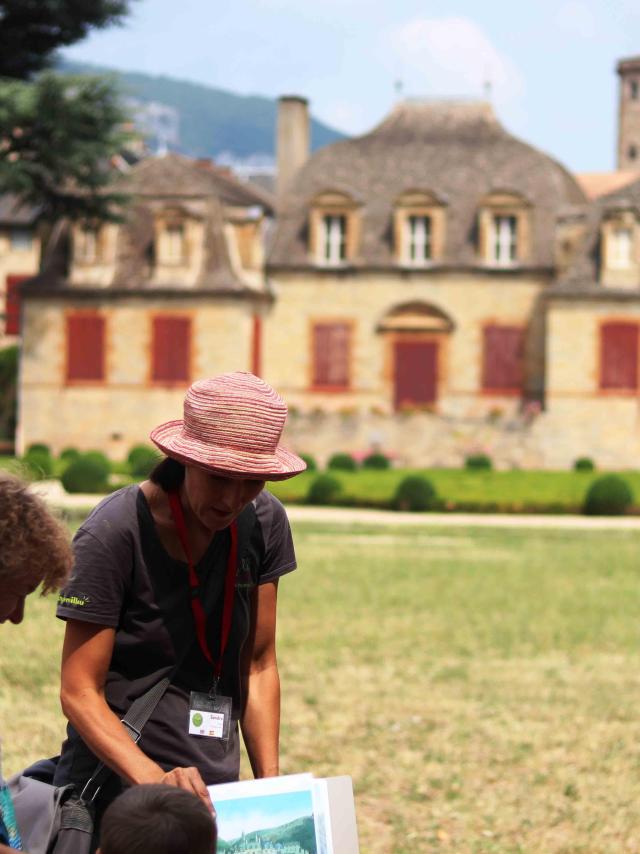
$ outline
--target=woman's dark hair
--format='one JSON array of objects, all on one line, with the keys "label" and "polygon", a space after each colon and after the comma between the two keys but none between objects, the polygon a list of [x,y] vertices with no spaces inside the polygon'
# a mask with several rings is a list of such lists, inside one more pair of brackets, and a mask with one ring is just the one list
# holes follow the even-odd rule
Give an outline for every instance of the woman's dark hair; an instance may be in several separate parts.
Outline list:
[{"label": "woman's dark hair", "polygon": [[194,794],[183,789],[162,784],[133,785],[111,803],[105,812],[101,825],[100,836],[100,849],[103,854],[149,854],[213,854],[216,849],[217,830],[213,816],[204,803]]},{"label": "woman's dark hair", "polygon": [[184,481],[185,473],[185,465],[172,458],[166,457],[154,467],[149,476],[150,481],[159,486],[166,492],[173,492],[178,490]]}]

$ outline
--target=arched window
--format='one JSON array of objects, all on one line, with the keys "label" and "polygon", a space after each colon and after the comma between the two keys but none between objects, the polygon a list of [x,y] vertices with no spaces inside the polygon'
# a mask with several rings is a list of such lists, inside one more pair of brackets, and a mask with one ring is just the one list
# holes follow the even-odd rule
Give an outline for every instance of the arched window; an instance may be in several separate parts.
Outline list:
[{"label": "arched window", "polygon": [[517,266],[527,261],[531,253],[531,238],[530,205],[521,195],[509,192],[496,191],[482,199],[479,212],[478,250],[481,261],[488,266],[504,268]]},{"label": "arched window", "polygon": [[312,259],[318,266],[329,267],[344,267],[354,260],[358,253],[360,227],[358,205],[352,197],[342,192],[328,191],[315,196],[311,203],[309,227],[309,252]]},{"label": "arched window", "polygon": [[416,268],[427,267],[441,260],[444,256],[445,236],[445,212],[443,203],[432,193],[421,191],[410,191],[402,194],[396,201],[394,211],[394,244],[396,260],[401,266]]}]

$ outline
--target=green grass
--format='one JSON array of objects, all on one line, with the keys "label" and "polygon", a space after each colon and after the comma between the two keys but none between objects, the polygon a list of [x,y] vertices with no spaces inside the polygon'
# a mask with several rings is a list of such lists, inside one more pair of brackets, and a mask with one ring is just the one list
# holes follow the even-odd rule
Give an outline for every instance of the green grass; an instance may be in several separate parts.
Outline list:
[{"label": "green grass", "polygon": [[[279,657],[283,692],[282,773],[310,770],[319,775],[350,773],[354,780],[362,851],[377,854],[420,852],[588,852],[592,854],[638,850],[637,804],[640,798],[640,750],[637,737],[640,652],[639,532],[473,529],[432,529],[426,526],[414,528],[304,524],[294,526],[299,570],[281,580],[279,598]],[[53,617],[53,600],[33,598],[22,627],[4,626],[0,675],[0,717],[7,774],[58,748],[64,725],[57,707],[57,673],[62,627]]]},{"label": "green grass", "polygon": [[[556,504],[575,509],[580,508],[589,485],[603,473],[595,472],[552,471],[472,471],[461,469],[430,469],[419,472],[432,481],[440,498],[447,504],[507,505],[521,505],[523,509],[550,506]],[[415,471],[393,469],[384,471],[331,472],[343,483],[345,503],[383,503],[389,501],[401,479]],[[303,474],[290,480],[269,485],[270,490],[286,503],[302,502],[317,472]],[[620,473],[630,485],[636,499],[640,503],[640,472],[629,471]]]}]

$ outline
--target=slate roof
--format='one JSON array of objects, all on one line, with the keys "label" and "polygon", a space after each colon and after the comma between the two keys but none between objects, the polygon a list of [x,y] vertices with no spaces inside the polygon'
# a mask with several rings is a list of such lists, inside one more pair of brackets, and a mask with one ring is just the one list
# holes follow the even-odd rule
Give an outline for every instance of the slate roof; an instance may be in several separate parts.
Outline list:
[{"label": "slate roof", "polygon": [[586,296],[608,298],[619,296],[625,299],[638,299],[640,295],[640,280],[638,284],[638,291],[623,289],[619,291],[608,286],[604,289],[599,282],[600,262],[600,233],[603,217],[607,211],[633,210],[640,219],[640,176],[636,176],[636,180],[609,194],[599,197],[586,209],[585,231],[573,263],[565,274],[549,292],[550,296]]},{"label": "slate roof", "polygon": [[[119,227],[114,278],[110,286],[99,288],[101,294],[130,292],[168,295],[172,291],[187,296],[194,293],[219,293],[256,295],[256,291],[241,281],[232,269],[224,232],[224,209],[226,205],[242,207],[260,207],[268,211],[272,210],[267,195],[242,184],[231,176],[223,174],[215,167],[174,154],[147,158],[134,165],[118,182],[119,188],[131,195],[131,202],[126,212],[125,222]],[[180,283],[157,285],[153,281],[154,216],[168,205],[178,207],[204,222],[205,243],[203,265],[195,286],[186,286]],[[77,283],[69,284],[64,273],[69,249],[69,224],[59,224],[55,237],[50,241],[43,272],[32,281],[30,291],[48,292],[65,290],[77,296],[82,290],[96,293],[96,285]]]},{"label": "slate roof", "polygon": [[428,190],[448,205],[444,266],[477,267],[477,217],[480,200],[491,192],[510,192],[522,195],[532,206],[532,258],[529,267],[552,268],[555,220],[558,212],[564,206],[585,204],[586,198],[573,176],[554,159],[512,136],[498,121],[490,104],[477,101],[406,101],[398,104],[378,126],[364,136],[336,142],[316,152],[297,173],[283,202],[279,216],[277,232],[269,260],[270,268],[309,266],[307,224],[310,200],[318,193],[333,190],[349,194],[361,203],[362,235],[360,254],[353,266],[389,268],[396,266],[392,241],[392,220],[395,201],[402,192]]},{"label": "slate roof", "polygon": [[0,224],[4,225],[23,226],[33,225],[40,215],[42,208],[38,206],[21,202],[16,195],[7,193],[0,196]]}]

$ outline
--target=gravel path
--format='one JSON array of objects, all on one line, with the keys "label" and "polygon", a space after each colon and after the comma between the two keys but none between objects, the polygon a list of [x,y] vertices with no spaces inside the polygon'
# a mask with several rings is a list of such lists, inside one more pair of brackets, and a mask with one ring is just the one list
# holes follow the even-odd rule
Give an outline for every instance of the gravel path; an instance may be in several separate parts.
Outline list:
[{"label": "gravel path", "polygon": [[[406,513],[350,508],[291,506],[286,509],[290,519],[296,521],[328,522],[343,524],[358,524],[435,527],[473,527],[578,529],[633,530],[640,532],[640,517],[592,517],[564,515],[473,514],[451,513]],[[33,487],[34,491],[43,496],[52,506],[67,510],[88,512],[105,496],[77,494],[70,495],[65,492],[58,480],[36,482]]]}]

